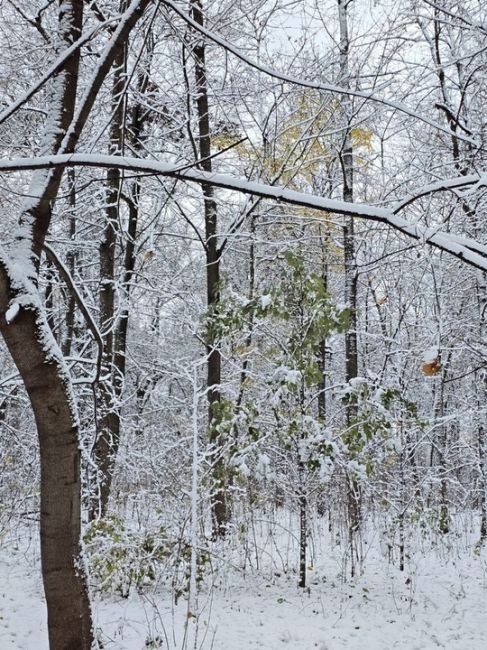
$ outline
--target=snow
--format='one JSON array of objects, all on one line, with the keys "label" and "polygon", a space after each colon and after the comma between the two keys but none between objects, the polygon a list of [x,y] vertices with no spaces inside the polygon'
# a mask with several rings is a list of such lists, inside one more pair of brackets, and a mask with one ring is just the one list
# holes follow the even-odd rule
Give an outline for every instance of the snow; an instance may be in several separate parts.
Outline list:
[{"label": "snow", "polygon": [[17,110],[23,106],[58,72],[62,69],[66,62],[73,53],[87,43],[105,27],[119,19],[115,17],[98,24],[93,28],[85,33],[69,47],[62,52],[53,64],[51,64],[47,70],[21,97],[16,100],[0,113],[0,125],[11,116],[16,113]]},{"label": "snow", "polygon": [[[261,197],[270,198],[292,205],[307,207],[329,213],[348,215],[385,224],[416,240],[429,244],[447,252],[477,268],[487,272],[487,250],[485,246],[468,238],[412,223],[396,214],[398,204],[392,209],[331,199],[276,186],[268,185],[222,174],[205,172],[200,170],[188,168],[183,169],[170,163],[133,158],[98,154],[60,154],[33,158],[0,159],[0,171],[13,171],[51,168],[64,165],[122,169],[160,174],[160,175],[199,183],[208,183],[216,187]],[[487,183],[487,174],[480,174],[469,177],[472,182]],[[442,183],[449,187],[457,182],[454,178]],[[410,203],[413,197],[408,197],[406,203]],[[462,177],[462,184],[466,183],[466,177]],[[420,188],[420,196],[426,190]]]},{"label": "snow", "polygon": [[[5,273],[11,287],[15,294],[15,303],[19,307],[34,311],[36,315],[36,336],[45,353],[45,362],[55,362],[58,374],[64,384],[72,415],[74,424],[78,424],[78,413],[77,404],[72,387],[70,373],[61,351],[48,323],[40,295],[36,286],[32,281],[33,271],[32,261],[28,244],[28,238],[24,237],[14,251],[10,254],[0,246],[0,273]],[[20,232],[24,227],[28,232],[29,228],[24,225],[16,231]],[[12,304],[7,312],[12,308]]]},{"label": "snow", "polygon": [[350,379],[349,384],[353,390],[360,390],[362,386],[367,385],[367,379],[364,377],[357,376]]},{"label": "snow", "polygon": [[[164,4],[168,6],[193,28],[203,34],[210,40],[217,44],[251,67],[269,76],[297,86],[315,89],[339,95],[348,95],[379,103],[400,112],[408,115],[429,125],[438,130],[451,135],[451,130],[428,117],[413,110],[401,103],[378,96],[373,91],[364,91],[322,82],[308,81],[301,78],[291,76],[265,66],[253,60],[215,32],[209,30],[194,20],[183,10],[170,0],[164,0]],[[481,144],[464,134],[455,133],[456,137],[470,143],[477,149]]]},{"label": "snow", "polygon": [[[199,594],[197,615],[188,625],[189,648],[197,632],[197,647],[202,650],[291,649],[296,650],[431,650],[438,648],[449,650],[484,650],[487,633],[487,560],[485,553],[477,556],[465,542],[474,540],[469,531],[421,543],[409,558],[404,573],[387,560],[394,548],[393,541],[376,532],[380,526],[370,527],[365,547],[366,561],[364,573],[353,581],[343,581],[344,562],[341,547],[336,544],[336,532],[329,533],[324,522],[314,533],[315,556],[308,568],[309,589],[303,591],[296,587],[296,575],[289,569],[297,549],[289,546],[287,534],[269,536],[271,524],[264,517],[256,523],[258,543],[249,555],[260,555],[261,569],[236,570],[232,562],[232,550],[221,544],[216,551],[214,572]],[[42,590],[37,544],[31,534],[18,541],[3,539],[0,549],[0,647],[4,650],[47,650],[46,613]],[[135,592],[127,599],[96,599],[94,605],[95,624],[108,650],[141,650],[146,647],[182,648],[188,611],[187,601],[181,597],[176,606],[168,589],[158,588],[142,593]],[[162,645],[147,645],[160,639]]]},{"label": "snow", "polygon": [[7,323],[8,324],[12,323],[17,316],[20,310],[20,306],[17,302],[13,302],[8,309],[5,314],[5,318]]},{"label": "snow", "polygon": [[293,386],[297,386],[301,383],[302,376],[301,371],[289,368],[287,366],[281,365],[275,369],[273,375],[273,379],[275,382],[287,384]]},{"label": "snow", "polygon": [[424,352],[422,356],[422,359],[424,363],[430,363],[434,361],[438,358],[439,354],[439,351],[437,346],[433,346],[424,351]]}]

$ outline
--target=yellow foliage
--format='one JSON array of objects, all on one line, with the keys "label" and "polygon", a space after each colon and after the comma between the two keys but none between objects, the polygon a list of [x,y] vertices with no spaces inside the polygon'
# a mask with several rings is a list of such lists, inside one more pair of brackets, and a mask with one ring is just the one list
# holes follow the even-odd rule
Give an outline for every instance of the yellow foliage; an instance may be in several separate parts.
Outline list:
[{"label": "yellow foliage", "polygon": [[221,133],[211,137],[211,142],[214,147],[219,150],[227,149],[238,142],[239,138],[237,135],[230,133]]},{"label": "yellow foliage", "polygon": [[364,149],[369,152],[373,151],[372,150],[372,144],[373,132],[367,129],[359,127],[355,127],[350,130],[350,135],[354,148],[360,148]]},{"label": "yellow foliage", "polygon": [[[235,145],[233,150],[245,164],[259,164],[270,178],[279,175],[281,182],[292,188],[299,188],[303,181],[309,185],[322,168],[336,159],[337,153],[331,145],[331,137],[328,133],[336,129],[336,116],[341,110],[340,104],[337,99],[326,100],[317,92],[310,90],[301,91],[294,110],[282,123],[282,128],[275,139],[260,147],[255,147],[248,141],[237,144],[240,135],[228,131],[212,136],[212,144],[216,149],[223,150]],[[373,131],[364,127],[354,127],[349,131],[355,154],[356,164],[365,164],[365,158],[359,153],[372,151]]]}]

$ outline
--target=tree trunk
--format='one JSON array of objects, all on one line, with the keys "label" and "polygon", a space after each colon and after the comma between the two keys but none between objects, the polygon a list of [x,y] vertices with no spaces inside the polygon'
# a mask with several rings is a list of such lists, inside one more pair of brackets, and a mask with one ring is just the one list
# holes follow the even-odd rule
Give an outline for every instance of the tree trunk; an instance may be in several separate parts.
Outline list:
[{"label": "tree trunk", "polygon": [[[98,498],[93,498],[90,504],[90,519],[106,514],[111,487],[116,456],[118,451],[121,427],[118,401],[114,384],[114,369],[115,311],[116,255],[119,236],[121,188],[121,170],[109,169],[107,173],[106,218],[103,238],[100,244],[100,292],[99,296],[100,326],[104,340],[102,367],[101,373],[103,378],[99,384],[99,411],[100,415],[96,441],[93,449],[95,462],[98,472]],[[112,108],[112,120],[110,128],[110,138],[109,153],[113,155],[122,154],[123,148],[125,109],[124,94],[126,79],[125,74],[127,49],[125,44],[117,52],[113,65]],[[120,8],[122,12],[126,4],[126,0],[121,0]]]},{"label": "tree trunk", "polygon": [[[63,173],[63,167],[52,170],[41,170],[34,173],[20,219],[20,227],[8,250],[0,253],[0,330],[26,387],[33,409],[38,432],[41,464],[41,560],[48,615],[48,628],[51,650],[91,650],[93,644],[90,606],[80,549],[81,519],[80,475],[80,450],[76,412],[69,374],[64,366],[61,353],[50,331],[37,287],[40,259]],[[80,53],[79,48],[53,76],[51,82],[52,92],[49,114],[41,144],[41,154],[71,153],[75,147],[104,80],[119,49],[148,4],[149,0],[138,0],[133,3],[133,9],[115,30],[76,112],[75,105],[77,94]],[[66,49],[81,35],[84,2],[80,0],[59,0],[59,44]],[[16,318],[7,323],[6,312],[17,301],[21,306]]]},{"label": "tree trunk", "polygon": [[304,491],[304,486],[302,486],[302,492],[299,497],[300,528],[300,548],[299,571],[299,587],[304,589],[306,586],[306,566],[307,544],[307,500]]},{"label": "tree trunk", "polygon": [[[344,285],[345,303],[349,311],[349,321],[345,337],[345,379],[347,383],[358,376],[357,325],[357,273],[355,255],[354,217],[346,217],[343,231],[344,253],[344,266],[345,280]],[[343,200],[347,202],[354,202],[354,193],[353,146],[350,133],[349,122],[351,118],[351,101],[345,94],[341,99],[343,115],[346,127],[341,157],[343,184]],[[357,543],[356,539],[360,527],[361,511],[361,490],[354,476],[348,476],[347,480],[348,486],[347,503],[350,551],[351,555],[351,573],[353,578],[355,572],[355,559]],[[347,88],[350,86],[349,71],[349,42],[347,10],[351,0],[338,0],[340,35],[340,84]],[[346,425],[349,430],[355,426],[357,415],[357,403],[352,397],[347,404],[346,415]]]},{"label": "tree trunk", "polygon": [[[212,501],[212,516],[213,536],[217,538],[225,535],[230,514],[228,504],[226,470],[223,455],[224,441],[213,423],[221,398],[221,355],[217,338],[207,341],[207,380],[209,439],[213,449],[213,469],[214,489]],[[203,184],[205,231],[206,270],[207,290],[207,305],[209,313],[220,301],[220,252],[218,246],[217,219],[217,210],[213,185]],[[210,128],[205,49],[204,42],[198,37],[198,42],[193,48],[197,97],[198,149],[202,170],[212,173]],[[200,0],[191,0],[192,18],[203,27],[204,21]]]},{"label": "tree trunk", "polygon": [[[480,527],[479,544],[483,545],[487,539],[487,447],[486,424],[487,380],[487,374],[484,369],[480,374],[476,383],[478,387],[478,414],[479,420],[477,432],[478,436],[478,462],[479,474],[478,481],[480,516],[481,514]],[[485,320],[487,308],[487,278],[486,274],[481,274],[479,278],[477,292],[478,296],[479,316],[479,340],[485,340],[486,329],[485,324]]]},{"label": "tree trunk", "polygon": [[[108,193],[106,214],[107,220],[103,241],[100,247],[100,268],[101,280],[100,303],[100,322],[102,329],[106,331],[103,374],[110,379],[100,384],[100,401],[101,411],[100,432],[94,448],[95,461],[100,475],[98,503],[93,500],[89,518],[106,515],[122,428],[120,401],[125,383],[127,342],[130,308],[130,288],[135,267],[135,245],[137,233],[139,210],[140,182],[136,180],[131,184],[130,195],[123,197],[128,206],[128,220],[123,265],[123,274],[119,287],[120,303],[115,310],[116,248],[120,241],[119,223],[121,223],[120,205],[122,198],[122,182],[120,172],[111,169],[107,176]],[[125,84],[126,46],[118,52],[114,65],[114,81],[112,91],[112,107],[113,120],[111,128],[110,153],[120,153],[124,149],[126,108],[123,99]],[[140,149],[140,140],[147,114],[138,103],[133,107],[128,136],[135,152]],[[141,94],[146,90],[150,74],[145,70],[139,77],[138,90]],[[126,0],[121,1],[121,11],[126,7]],[[115,323],[117,311],[119,317]]]},{"label": "tree trunk", "polygon": [[[35,172],[31,185],[30,198],[22,213],[18,237],[0,260],[0,330],[24,383],[32,406],[37,427],[40,452],[41,486],[40,522],[42,571],[48,614],[48,631],[51,650],[89,650],[93,645],[91,614],[80,544],[81,522],[80,450],[76,409],[69,374],[64,365],[62,355],[47,322],[37,284],[40,255],[52,214],[52,202],[56,197],[62,177],[62,168],[51,172]],[[43,152],[57,153],[74,114],[80,55],[78,51],[54,77],[52,85],[51,112],[52,118],[44,133],[42,146]],[[61,0],[59,10],[59,43],[66,48],[80,36],[83,16],[83,3],[79,0]],[[20,305],[17,316],[10,315],[8,323],[5,311],[18,301]],[[20,278],[18,271],[19,266],[24,272]]]},{"label": "tree trunk", "polygon": [[[71,353],[75,329],[75,316],[76,302],[73,293],[69,291],[66,315],[66,331],[62,346],[63,357],[68,357]],[[76,177],[74,169],[68,170],[70,215],[69,222],[69,235],[70,241],[74,241],[76,233],[76,217],[75,213],[76,203]],[[68,271],[73,279],[75,270],[77,256],[74,250],[70,249],[67,254],[66,258]]]},{"label": "tree trunk", "polygon": [[33,409],[39,437],[41,482],[40,526],[42,571],[48,612],[48,626],[50,650],[91,650],[93,641],[90,606],[80,545],[81,523],[80,447],[74,397],[71,392],[70,379],[62,360],[62,356],[40,308],[34,304],[21,310],[13,322],[7,323],[5,315],[9,303],[19,292],[19,288],[10,286],[8,265],[1,260],[0,265],[0,330],[25,385]]}]

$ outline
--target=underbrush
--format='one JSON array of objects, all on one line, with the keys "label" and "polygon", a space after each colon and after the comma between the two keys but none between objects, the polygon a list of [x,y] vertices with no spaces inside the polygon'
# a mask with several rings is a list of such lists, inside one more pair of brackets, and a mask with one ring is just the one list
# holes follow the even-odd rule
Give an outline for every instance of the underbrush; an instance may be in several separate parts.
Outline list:
[{"label": "underbrush", "polygon": [[[182,534],[175,535],[167,530],[163,525],[131,529],[120,516],[113,514],[88,524],[83,537],[84,546],[93,588],[100,593],[128,598],[133,589],[139,591],[164,585],[171,588],[176,600],[188,592],[191,573],[191,545]],[[199,551],[197,559],[197,583],[203,579],[208,557],[207,553]]]}]

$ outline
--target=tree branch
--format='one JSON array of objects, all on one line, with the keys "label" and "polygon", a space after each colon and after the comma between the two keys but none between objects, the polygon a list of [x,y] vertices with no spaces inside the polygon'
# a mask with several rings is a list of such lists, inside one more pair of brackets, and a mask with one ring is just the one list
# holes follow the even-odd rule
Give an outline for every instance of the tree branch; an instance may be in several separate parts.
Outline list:
[{"label": "tree branch", "polygon": [[[206,172],[194,169],[181,170],[172,164],[127,157],[91,154],[61,154],[34,158],[20,158],[9,160],[0,160],[0,172],[71,167],[83,167],[114,168],[170,177],[238,192],[276,200],[288,204],[325,212],[355,217],[386,224],[408,236],[447,252],[464,262],[483,271],[487,271],[487,247],[474,240],[409,222],[396,214],[402,207],[397,204],[394,209],[385,208],[336,200],[236,178],[226,175]],[[487,185],[487,174],[478,174],[442,181],[439,190],[464,185]],[[430,189],[422,188],[421,195],[434,191]]]}]

